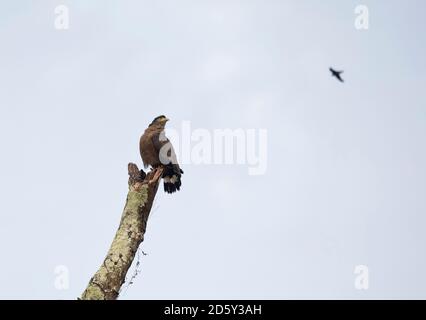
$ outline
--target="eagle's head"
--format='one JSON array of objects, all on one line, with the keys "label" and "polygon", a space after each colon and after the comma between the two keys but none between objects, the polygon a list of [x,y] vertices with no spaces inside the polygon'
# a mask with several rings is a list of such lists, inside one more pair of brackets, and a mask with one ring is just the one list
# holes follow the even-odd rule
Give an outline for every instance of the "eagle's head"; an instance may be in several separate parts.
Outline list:
[{"label": "eagle's head", "polygon": [[166,117],[167,116],[161,115],[154,119],[150,125],[151,126],[161,127],[165,127],[166,122],[170,120]]}]

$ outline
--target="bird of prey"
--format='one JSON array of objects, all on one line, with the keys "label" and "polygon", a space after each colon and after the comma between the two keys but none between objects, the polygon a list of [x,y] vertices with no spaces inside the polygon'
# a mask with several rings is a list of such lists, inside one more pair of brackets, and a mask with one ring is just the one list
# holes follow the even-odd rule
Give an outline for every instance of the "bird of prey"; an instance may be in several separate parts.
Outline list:
[{"label": "bird of prey", "polygon": [[155,118],[142,135],[140,139],[140,152],[145,168],[149,166],[153,168],[157,168],[161,166],[164,168],[163,175],[162,175],[164,183],[164,191],[168,193],[173,193],[180,189],[181,185],[181,176],[183,173],[179,166],[174,149],[170,142],[165,135],[165,123],[170,120],[163,115],[162,115]]},{"label": "bird of prey", "polygon": [[345,81],[341,78],[341,74],[345,71],[337,71],[330,67],[329,69],[332,74],[332,76],[336,77],[339,81],[343,83]]}]

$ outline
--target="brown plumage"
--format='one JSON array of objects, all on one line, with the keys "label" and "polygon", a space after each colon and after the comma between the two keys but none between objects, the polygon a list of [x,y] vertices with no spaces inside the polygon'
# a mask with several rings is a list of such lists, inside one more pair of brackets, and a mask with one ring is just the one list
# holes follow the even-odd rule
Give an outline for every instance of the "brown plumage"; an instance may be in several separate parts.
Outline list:
[{"label": "brown plumage", "polygon": [[180,189],[181,183],[181,175],[183,172],[179,166],[173,147],[170,142],[165,136],[165,125],[168,120],[164,115],[156,117],[144,132],[140,139],[140,152],[145,168],[149,166],[155,168],[162,165],[164,168],[163,176],[164,186],[164,190],[168,193],[172,193]]}]

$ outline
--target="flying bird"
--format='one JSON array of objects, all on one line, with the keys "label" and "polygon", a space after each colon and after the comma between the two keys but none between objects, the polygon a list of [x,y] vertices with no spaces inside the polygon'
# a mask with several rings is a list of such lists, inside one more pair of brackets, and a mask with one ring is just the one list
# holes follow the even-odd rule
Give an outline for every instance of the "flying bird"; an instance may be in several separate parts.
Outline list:
[{"label": "flying bird", "polygon": [[163,115],[156,117],[144,132],[140,139],[140,152],[145,168],[149,166],[153,168],[163,167],[164,169],[162,177],[164,182],[164,191],[168,193],[173,193],[181,189],[181,176],[183,173],[177,161],[176,155],[172,145],[165,135],[165,123],[170,120]]},{"label": "flying bird", "polygon": [[341,74],[345,71],[337,71],[330,67],[329,69],[332,74],[332,76],[336,77],[339,81],[343,83],[345,81],[341,78]]}]

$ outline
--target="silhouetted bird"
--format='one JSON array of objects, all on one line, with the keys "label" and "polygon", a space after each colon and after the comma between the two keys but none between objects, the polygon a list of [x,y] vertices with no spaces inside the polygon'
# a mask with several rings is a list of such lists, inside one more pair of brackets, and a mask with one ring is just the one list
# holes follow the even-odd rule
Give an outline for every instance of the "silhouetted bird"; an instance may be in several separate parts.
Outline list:
[{"label": "silhouetted bird", "polygon": [[344,81],[341,77],[341,73],[345,72],[343,71],[337,71],[330,67],[329,69],[332,74],[332,76],[336,77],[340,82],[344,82]]}]

